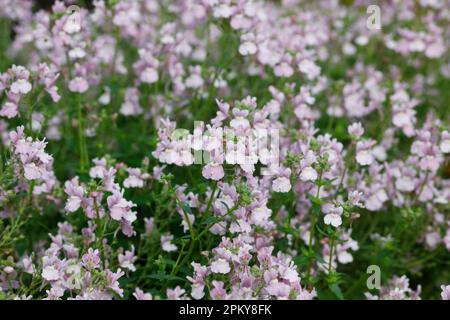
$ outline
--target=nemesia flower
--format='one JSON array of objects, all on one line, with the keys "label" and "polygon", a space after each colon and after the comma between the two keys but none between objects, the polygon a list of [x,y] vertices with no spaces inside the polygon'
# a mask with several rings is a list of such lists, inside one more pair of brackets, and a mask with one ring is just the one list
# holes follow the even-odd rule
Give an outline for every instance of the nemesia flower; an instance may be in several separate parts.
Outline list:
[{"label": "nemesia flower", "polygon": [[161,236],[161,246],[163,251],[170,252],[176,251],[178,250],[177,246],[171,243],[171,242],[173,239],[173,235],[167,234],[169,235],[165,235]]},{"label": "nemesia flower", "polygon": [[133,292],[133,296],[137,299],[135,300],[151,300],[153,299],[151,294],[149,293],[144,293],[141,289],[137,288],[136,287],[134,294]]},{"label": "nemesia flower", "polygon": [[84,78],[80,77],[76,77],[69,82],[69,90],[73,92],[82,93],[86,92],[88,90],[89,86],[88,82]]},{"label": "nemesia flower", "polygon": [[[168,299],[267,300],[356,299],[387,300],[450,299],[450,285],[443,283],[450,249],[450,214],[448,86],[450,78],[449,1],[428,0],[378,1],[383,31],[367,28],[367,1],[309,1],[201,0],[91,1],[88,5],[70,6],[76,1],[56,1],[50,6],[26,0],[0,0],[0,19],[5,32],[0,79],[0,298],[11,300],[69,300]],[[370,272],[369,266],[382,269],[381,288],[367,289],[360,276]]]},{"label": "nemesia flower", "polygon": [[342,224],[342,220],[341,216],[343,212],[343,208],[341,207],[334,207],[336,206],[329,204],[327,204],[322,206],[322,211],[326,214],[324,217],[324,223],[328,225],[330,225],[330,224],[334,227],[338,227]]},{"label": "nemesia flower", "polygon": [[448,286],[442,285],[441,288],[442,292],[441,294],[442,300],[450,300],[450,286],[446,285]]},{"label": "nemesia flower", "polygon": [[213,273],[217,273],[226,274],[231,270],[229,265],[227,261],[222,259],[218,259],[218,260],[212,263],[211,266],[211,270]]},{"label": "nemesia flower", "polygon": [[354,123],[348,127],[348,133],[353,137],[356,139],[359,139],[364,133],[364,128],[363,128],[361,123],[359,122],[355,122],[357,123]]},{"label": "nemesia flower", "polygon": [[32,87],[30,83],[27,80],[23,79],[18,79],[18,80],[11,84],[11,85],[10,89],[12,93],[17,94],[26,94],[31,91]]}]

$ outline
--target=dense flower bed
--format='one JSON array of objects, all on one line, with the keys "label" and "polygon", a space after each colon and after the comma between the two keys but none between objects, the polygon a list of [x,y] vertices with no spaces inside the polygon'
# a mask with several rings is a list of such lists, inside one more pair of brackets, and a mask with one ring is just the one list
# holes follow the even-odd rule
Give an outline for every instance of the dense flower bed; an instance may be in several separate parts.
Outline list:
[{"label": "dense flower bed", "polygon": [[[381,1],[367,13],[371,1],[237,0],[133,0],[56,1],[44,10],[31,0],[0,0],[0,161],[0,299],[442,299],[450,299],[450,53],[450,0]],[[378,12],[381,29],[375,25]]]}]

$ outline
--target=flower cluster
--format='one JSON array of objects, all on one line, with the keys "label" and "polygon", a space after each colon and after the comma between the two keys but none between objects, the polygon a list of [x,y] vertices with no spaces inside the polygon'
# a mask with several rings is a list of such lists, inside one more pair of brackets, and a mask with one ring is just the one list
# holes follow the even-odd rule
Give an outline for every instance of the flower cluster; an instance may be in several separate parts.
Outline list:
[{"label": "flower cluster", "polygon": [[[449,299],[450,201],[450,115],[448,106],[450,87],[450,6],[448,1],[383,1],[379,4],[381,28],[368,28],[367,1],[247,0],[96,0],[80,8],[71,1],[56,0],[43,9],[38,2],[0,0],[0,242],[0,299],[337,299]],[[381,269],[378,292],[370,291],[363,280],[370,265]]]}]

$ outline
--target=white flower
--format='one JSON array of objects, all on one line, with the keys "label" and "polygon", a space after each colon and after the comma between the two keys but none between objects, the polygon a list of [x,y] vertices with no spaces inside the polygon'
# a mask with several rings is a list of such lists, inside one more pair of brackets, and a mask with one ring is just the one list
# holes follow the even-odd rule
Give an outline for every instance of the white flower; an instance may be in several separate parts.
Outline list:
[{"label": "white flower", "polygon": [[333,214],[329,214],[325,215],[324,219],[324,223],[328,225],[330,225],[330,224],[334,227],[339,227],[342,223],[342,219],[340,215],[332,213]]},{"label": "white flower", "polygon": [[364,133],[364,129],[361,123],[359,122],[355,122],[357,123],[354,123],[348,127],[348,133],[353,137],[356,139],[359,139]]},{"label": "white flower", "polygon": [[79,209],[82,199],[76,196],[70,196],[65,206],[65,210],[66,210],[69,212],[74,212]]},{"label": "white flower", "polygon": [[242,117],[235,117],[237,118],[233,118],[230,122],[230,126],[233,128],[238,129],[239,127],[243,128],[247,128],[250,127],[250,123],[246,118]]},{"label": "white flower", "polygon": [[289,192],[289,191],[291,188],[290,180],[286,177],[279,177],[273,181],[272,186],[273,190],[276,192],[283,192],[281,193]]},{"label": "white flower", "polygon": [[28,81],[24,79],[19,79],[12,83],[11,88],[10,88],[12,93],[17,94],[26,94],[31,91],[32,87],[31,83]]},{"label": "white flower", "polygon": [[59,271],[57,270],[52,266],[48,266],[44,268],[42,272],[42,277],[47,280],[50,281],[54,281],[60,279]]},{"label": "white flower", "polygon": [[386,191],[384,189],[380,189],[375,193],[365,200],[365,206],[368,210],[373,211],[375,211],[380,210],[383,204],[388,198]]},{"label": "white flower", "polygon": [[222,259],[218,259],[211,264],[211,270],[213,273],[217,273],[226,274],[231,270],[229,263],[226,260]]},{"label": "white flower", "polygon": [[440,145],[440,148],[441,152],[446,153],[450,153],[450,139],[449,139],[442,141]]},{"label": "white flower", "polygon": [[337,256],[339,263],[344,264],[351,263],[353,261],[353,257],[349,252],[345,251],[341,252],[337,255]]},{"label": "white flower", "polygon": [[74,79],[70,80],[68,86],[70,91],[74,92],[83,93],[87,91],[89,87],[89,85],[87,81],[84,78],[80,77],[75,77]]},{"label": "white flower", "polygon": [[107,87],[104,88],[104,92],[99,98],[99,103],[103,105],[106,105],[110,103],[111,99],[110,89]]},{"label": "white flower", "polygon": [[309,166],[309,167],[304,168],[301,173],[300,176],[301,181],[305,181],[303,182],[310,181],[314,181],[318,178],[318,174],[316,170],[313,168]]},{"label": "white flower", "polygon": [[440,144],[440,149],[442,153],[450,153],[450,134],[448,131],[444,131],[442,134],[442,140]]},{"label": "white flower", "polygon": [[69,51],[69,57],[73,59],[80,59],[84,57],[85,57],[86,53],[83,49],[79,47],[76,47]]},{"label": "white flower", "polygon": [[450,285],[444,286],[446,285],[442,285],[441,287],[442,293],[441,291],[441,296],[443,300],[450,300]]},{"label": "white flower", "polygon": [[257,225],[263,225],[269,218],[272,212],[271,210],[264,206],[256,208],[252,212],[252,222],[256,224]]},{"label": "white flower", "polygon": [[26,179],[31,180],[39,179],[41,176],[41,171],[39,170],[39,166],[38,168],[35,163],[29,163],[25,165],[24,166],[24,175]]},{"label": "white flower", "polygon": [[383,162],[384,161],[387,159],[387,155],[386,150],[383,146],[379,145],[377,146],[376,146],[372,149],[372,153],[376,159]]},{"label": "white flower", "polygon": [[213,15],[216,18],[228,18],[231,16],[232,12],[232,10],[230,6],[225,4],[222,4],[214,8]]},{"label": "white flower", "polygon": [[202,284],[199,284],[197,283],[192,285],[191,295],[194,299],[198,300],[203,298],[205,294],[204,291],[204,287],[206,287]]},{"label": "white flower", "polygon": [[141,81],[145,83],[149,83],[149,84],[157,82],[159,78],[157,70],[156,70],[153,68],[148,67],[141,73],[140,77]]},{"label": "white flower", "polygon": [[248,41],[244,42],[239,46],[239,53],[244,56],[248,55],[252,55],[256,53],[257,49],[256,45],[252,42]]},{"label": "white flower", "polygon": [[410,192],[414,190],[415,188],[415,184],[413,180],[409,177],[405,176],[398,178],[395,183],[396,188],[400,191],[406,192]]},{"label": "white flower", "polygon": [[191,74],[186,80],[185,85],[186,83],[186,87],[190,88],[195,89],[199,88],[203,86],[204,82],[201,76],[197,74]]},{"label": "white flower", "polygon": [[320,75],[320,71],[321,71],[320,67],[318,66],[312,61],[306,59],[302,61],[298,64],[298,66],[299,70],[306,75],[307,79],[312,80]]},{"label": "white flower", "polygon": [[373,163],[374,159],[374,157],[371,150],[362,150],[358,152],[357,153],[356,158],[357,162],[361,165],[369,165]]},{"label": "white flower", "polygon": [[161,236],[161,246],[163,251],[170,252],[177,251],[177,246],[171,243],[172,239],[173,239],[173,235],[168,234],[170,235],[165,235]]}]

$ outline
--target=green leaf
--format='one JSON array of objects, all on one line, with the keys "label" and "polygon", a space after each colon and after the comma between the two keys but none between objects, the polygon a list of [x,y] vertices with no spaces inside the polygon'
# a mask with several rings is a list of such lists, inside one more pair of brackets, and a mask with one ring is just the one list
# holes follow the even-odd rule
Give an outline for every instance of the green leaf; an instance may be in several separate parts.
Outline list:
[{"label": "green leaf", "polygon": [[192,215],[193,214],[191,209],[189,205],[185,202],[181,202],[181,206],[183,210],[187,213]]},{"label": "green leaf", "polygon": [[345,299],[340,288],[338,284],[336,283],[334,283],[329,285],[330,290],[341,300]]},{"label": "green leaf", "polygon": [[306,265],[308,264],[310,259],[306,256],[298,256],[294,258],[294,261],[296,265]]},{"label": "green leaf", "polygon": [[221,217],[213,216],[209,216],[211,217],[206,218],[202,224],[207,225],[209,225],[217,223],[221,221],[222,220]]}]

